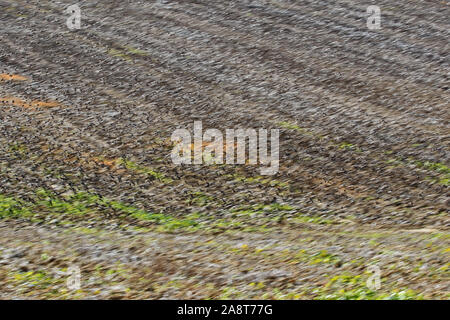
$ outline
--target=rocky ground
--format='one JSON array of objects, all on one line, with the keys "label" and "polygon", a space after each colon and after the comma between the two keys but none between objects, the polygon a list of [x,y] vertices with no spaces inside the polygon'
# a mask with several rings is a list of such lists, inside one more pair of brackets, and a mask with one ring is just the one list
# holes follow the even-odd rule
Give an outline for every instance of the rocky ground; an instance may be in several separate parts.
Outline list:
[{"label": "rocky ground", "polygon": [[[375,1],[382,11],[381,30],[369,30],[366,25],[367,4],[352,0],[326,1],[241,0],[143,1],[93,1],[81,3],[81,30],[69,30],[65,10],[73,1],[0,0],[0,299],[113,299],[226,299],[230,298],[271,299],[450,299],[449,138],[449,26],[450,6],[448,1]],[[173,165],[171,135],[177,127],[192,129],[194,120],[201,120],[204,128],[280,128],[280,169],[275,176],[261,176],[257,165]],[[81,271],[80,289],[67,288],[68,271],[77,266]],[[377,270],[381,273],[380,288],[367,287]]]}]

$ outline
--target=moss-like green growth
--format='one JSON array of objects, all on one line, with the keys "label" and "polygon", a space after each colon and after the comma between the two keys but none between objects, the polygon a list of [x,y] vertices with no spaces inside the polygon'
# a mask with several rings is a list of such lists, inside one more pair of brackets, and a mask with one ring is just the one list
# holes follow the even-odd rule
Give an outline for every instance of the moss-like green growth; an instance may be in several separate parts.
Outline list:
[{"label": "moss-like green growth", "polygon": [[34,287],[38,289],[45,289],[50,287],[54,285],[59,282],[62,282],[62,280],[55,279],[47,274],[46,272],[42,271],[30,271],[26,272],[12,272],[9,274],[10,278],[8,280],[13,282],[16,285],[25,285]]},{"label": "moss-like green growth", "polygon": [[132,61],[132,58],[128,55],[120,50],[114,49],[109,49],[107,53],[109,55],[123,59],[127,61]]},{"label": "moss-like green growth", "polygon": [[18,143],[10,143],[8,147],[8,152],[13,153],[17,153],[21,155],[25,155],[28,151],[28,149],[24,144]]},{"label": "moss-like green growth", "polygon": [[142,56],[146,56],[148,55],[147,52],[133,47],[131,46],[124,46],[124,48],[128,53]]},{"label": "moss-like green growth", "polygon": [[0,218],[11,217],[29,217],[33,216],[33,213],[26,207],[22,201],[15,200],[14,198],[8,197],[1,195],[0,196]]},{"label": "moss-like green growth", "polygon": [[214,198],[205,194],[206,193],[201,192],[197,191],[199,192],[194,192],[190,193],[190,199],[185,200],[185,204],[186,203],[191,205],[192,204],[199,206],[204,206],[208,204],[210,202],[214,201]]},{"label": "moss-like green growth", "polygon": [[160,213],[153,213],[116,201],[85,192],[78,192],[70,196],[60,197],[56,197],[49,191],[42,189],[37,189],[34,202],[28,202],[0,195],[0,217],[5,218],[15,218],[19,217],[26,218],[32,218],[36,216],[49,215],[58,216],[62,214],[67,215],[79,215],[94,214],[102,210],[109,210],[113,212],[117,212],[122,217],[126,216],[141,220],[151,221],[160,225],[160,230],[168,231],[180,228],[196,227],[197,222],[190,219],[179,219],[172,216]]},{"label": "moss-like green growth", "polygon": [[385,161],[393,167],[399,167],[407,165],[413,166],[419,169],[425,170],[430,172],[434,172],[438,173],[438,177],[427,177],[426,180],[432,183],[436,183],[441,185],[448,186],[450,185],[450,168],[447,166],[441,163],[426,161],[420,161],[413,158],[409,158],[405,160],[398,158],[391,158]]},{"label": "moss-like green growth", "polygon": [[169,183],[173,182],[173,180],[164,176],[162,173],[153,170],[147,167],[139,165],[132,161],[121,158],[120,157],[117,161],[118,164],[122,164],[128,169],[136,172],[145,174],[151,176],[156,179],[164,183]]},{"label": "moss-like green growth", "polygon": [[410,289],[401,288],[403,289],[376,290],[372,290],[367,287],[366,280],[367,276],[355,275],[348,273],[338,275],[330,277],[330,279],[323,287],[312,290],[316,295],[315,299],[334,300],[413,300],[424,299],[421,295]]},{"label": "moss-like green growth", "polygon": [[432,162],[428,161],[423,162],[419,161],[413,161],[414,165],[420,168],[437,172],[440,174],[439,177],[430,180],[434,182],[445,186],[449,186],[450,184],[450,168],[447,166],[441,163]]},{"label": "moss-like green growth", "polygon": [[308,216],[302,213],[298,213],[291,219],[293,222],[304,223],[323,224],[332,224],[335,222],[332,220],[328,219],[324,219],[320,217],[318,217]]},{"label": "moss-like green growth", "polygon": [[446,174],[450,174],[450,168],[447,166],[441,163],[432,162],[428,161],[423,162],[419,161],[416,161],[414,162],[417,167],[422,167],[428,170],[431,170]]},{"label": "moss-like green growth", "polygon": [[300,127],[298,125],[283,121],[284,122],[279,122],[279,124],[282,128],[291,129],[289,130],[294,130],[303,134],[312,135],[312,133],[305,129]]},{"label": "moss-like green growth", "polygon": [[338,146],[339,149],[347,150],[351,150],[359,152],[361,152],[361,149],[358,147],[352,144],[347,142],[342,142],[344,143],[340,143]]}]

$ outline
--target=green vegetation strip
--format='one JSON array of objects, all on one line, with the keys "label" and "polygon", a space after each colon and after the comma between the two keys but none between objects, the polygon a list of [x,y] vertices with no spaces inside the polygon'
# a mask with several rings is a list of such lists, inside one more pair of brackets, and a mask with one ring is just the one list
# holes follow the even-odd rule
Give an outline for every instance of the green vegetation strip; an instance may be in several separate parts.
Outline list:
[{"label": "green vegetation strip", "polygon": [[128,169],[136,172],[145,174],[151,176],[160,181],[164,183],[169,183],[173,182],[173,180],[164,176],[162,173],[153,170],[147,167],[139,165],[132,161],[121,158],[120,157],[117,161],[118,164],[122,164],[123,165]]},{"label": "green vegetation strip", "polygon": [[[427,180],[441,185],[448,186],[450,185],[450,168],[444,164],[435,162],[427,161],[422,161],[411,158],[405,160],[393,158],[386,161],[387,164],[391,164],[396,166],[400,166],[411,165],[417,168],[438,173],[440,175],[436,178],[427,178]],[[279,125],[283,128],[296,131],[302,134],[311,135],[315,136],[311,132],[292,123],[286,122],[280,122]],[[359,152],[363,152],[361,148],[357,146],[347,142],[343,142],[338,144],[331,142],[330,144],[342,150]],[[392,151],[387,151],[383,153],[386,155],[392,154]],[[321,138],[319,135],[315,137]]]},{"label": "green vegetation strip", "polygon": [[[224,218],[201,213],[192,213],[180,218],[168,214],[151,212],[117,201],[83,191],[68,195],[58,196],[47,190],[37,189],[28,201],[18,198],[0,195],[0,218],[23,218],[33,221],[41,221],[53,218],[62,223],[67,219],[76,216],[80,217],[88,215],[87,219],[105,218],[104,213],[112,213],[111,217],[122,219],[130,217],[141,221],[149,221],[157,225],[156,231],[167,232],[180,229],[185,231],[220,232],[268,232],[272,226],[284,220],[288,224],[304,223],[323,224],[333,223],[333,221],[304,215],[291,206],[279,204],[245,206],[231,210]],[[152,229],[140,228],[142,230],[152,231]],[[199,201],[206,201],[202,197]]]},{"label": "green vegetation strip", "polygon": [[184,228],[195,227],[198,223],[190,219],[179,219],[172,216],[160,213],[151,213],[146,211],[123,203],[85,192],[78,192],[72,195],[63,197],[57,197],[47,190],[42,189],[38,189],[34,196],[33,202],[0,195],[0,218],[27,218],[32,220],[35,218],[41,218],[43,214],[55,216],[62,215],[85,215],[89,213],[96,212],[106,208],[118,212],[120,217],[128,216],[140,220],[151,221],[162,226],[165,231],[180,228]]},{"label": "green vegetation strip", "polygon": [[[369,289],[363,276],[359,275],[354,275],[350,273],[344,273],[336,276],[331,276],[329,281],[322,287],[313,290],[313,293],[317,296],[313,299],[324,300],[416,300],[423,299],[423,296],[411,289],[394,289],[389,292],[381,292]],[[370,276],[370,273],[366,274],[367,278]]]}]

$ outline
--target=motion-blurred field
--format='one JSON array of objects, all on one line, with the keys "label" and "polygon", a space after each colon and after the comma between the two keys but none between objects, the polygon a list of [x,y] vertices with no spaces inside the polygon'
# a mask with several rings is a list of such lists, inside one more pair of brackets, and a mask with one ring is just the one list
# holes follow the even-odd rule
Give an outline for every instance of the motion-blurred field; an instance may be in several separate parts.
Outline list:
[{"label": "motion-blurred field", "polygon": [[[350,0],[328,1],[202,1],[91,1],[81,3],[82,29],[69,31],[65,22],[70,1],[0,1],[0,299],[86,298],[315,299],[446,299],[450,298],[449,167],[449,25],[450,7],[448,1],[376,1],[382,10],[382,29],[366,29],[366,3]],[[178,128],[191,128],[194,120],[202,120],[204,128],[280,128],[280,170],[276,176],[261,176],[256,165],[175,166],[171,159],[171,133]],[[81,289],[67,289],[65,270],[74,265],[81,269]],[[381,269],[381,288],[373,291],[366,286],[371,265]]]}]

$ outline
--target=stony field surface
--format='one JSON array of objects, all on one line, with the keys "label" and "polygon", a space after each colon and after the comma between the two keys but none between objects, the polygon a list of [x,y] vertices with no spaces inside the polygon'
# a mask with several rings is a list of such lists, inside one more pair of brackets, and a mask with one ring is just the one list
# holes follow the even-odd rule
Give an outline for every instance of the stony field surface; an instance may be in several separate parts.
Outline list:
[{"label": "stony field surface", "polygon": [[[382,11],[381,30],[369,30],[366,25],[368,3],[354,0],[296,1],[278,0],[80,1],[82,17],[80,30],[68,30],[65,9],[75,1],[0,0],[0,299],[350,299],[450,299],[450,224],[449,213],[450,79],[450,3],[445,0],[375,0]],[[253,128],[280,129],[280,167],[277,175],[261,176],[258,165],[173,165],[171,134],[178,128],[192,129],[194,120],[201,120],[204,128]],[[67,287],[67,269],[73,265],[81,269],[81,286],[77,291]],[[375,265],[381,272],[381,288],[372,290],[366,286]]]}]

